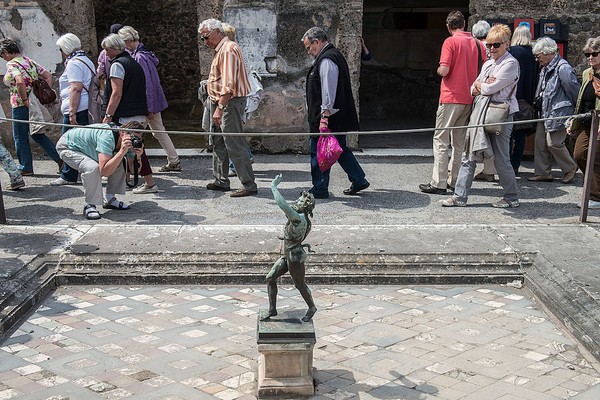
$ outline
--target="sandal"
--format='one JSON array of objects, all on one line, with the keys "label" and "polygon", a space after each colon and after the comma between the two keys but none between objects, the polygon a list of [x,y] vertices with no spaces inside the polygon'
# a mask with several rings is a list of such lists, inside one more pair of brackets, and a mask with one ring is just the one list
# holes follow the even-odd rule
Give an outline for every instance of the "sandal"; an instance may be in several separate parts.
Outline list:
[{"label": "sandal", "polygon": [[104,202],[103,207],[105,209],[126,210],[130,208],[128,205],[123,202],[116,199],[116,197],[112,197],[109,201]]},{"label": "sandal", "polygon": [[97,209],[95,205],[91,204],[86,204],[83,209],[83,213],[86,219],[91,220],[97,220],[101,218],[101,216]]}]

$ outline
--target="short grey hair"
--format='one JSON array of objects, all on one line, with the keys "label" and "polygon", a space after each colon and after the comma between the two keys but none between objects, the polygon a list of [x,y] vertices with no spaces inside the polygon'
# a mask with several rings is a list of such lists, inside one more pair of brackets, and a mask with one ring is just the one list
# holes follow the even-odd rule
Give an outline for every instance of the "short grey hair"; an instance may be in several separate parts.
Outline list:
[{"label": "short grey hair", "polygon": [[102,40],[101,45],[102,49],[111,49],[123,51],[125,50],[125,44],[123,40],[118,34],[110,34]]},{"label": "short grey hair", "polygon": [[516,28],[513,33],[511,41],[511,46],[531,46],[532,37],[531,32],[529,27],[522,25]]},{"label": "short grey hair", "polygon": [[77,36],[72,33],[66,33],[57,40],[56,44],[64,54],[69,55],[78,50],[81,50],[81,41]]},{"label": "short grey hair", "polygon": [[122,41],[139,41],[140,37],[139,34],[133,27],[129,26],[125,26],[118,31],[118,35],[124,40]]},{"label": "short grey hair", "polygon": [[476,38],[481,40],[485,39],[491,27],[489,23],[485,20],[481,20],[474,24],[471,30],[472,34],[472,36]]},{"label": "short grey hair", "polygon": [[302,42],[306,38],[311,41],[316,40],[318,40],[322,42],[327,42],[328,40],[327,34],[324,29],[323,29],[319,27],[311,27],[313,28],[308,29],[302,38]]},{"label": "short grey hair", "polygon": [[555,54],[558,52],[558,48],[557,44],[554,40],[549,37],[541,37],[534,45],[532,50],[535,55],[540,54]]},{"label": "short grey hair", "polygon": [[222,25],[222,22],[216,19],[212,18],[211,19],[207,19],[201,22],[198,29],[198,33],[200,33],[203,28],[205,28],[211,32],[215,30],[219,30],[221,34],[225,35],[225,32]]}]

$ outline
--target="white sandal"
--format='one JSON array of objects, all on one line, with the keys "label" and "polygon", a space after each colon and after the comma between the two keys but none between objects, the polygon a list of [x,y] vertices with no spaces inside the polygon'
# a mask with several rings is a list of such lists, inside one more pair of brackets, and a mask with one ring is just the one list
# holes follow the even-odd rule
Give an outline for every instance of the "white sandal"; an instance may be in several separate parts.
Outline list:
[{"label": "white sandal", "polygon": [[83,210],[83,214],[87,220],[96,220],[101,219],[101,215],[100,214],[96,208],[96,206],[92,204],[86,204]]}]

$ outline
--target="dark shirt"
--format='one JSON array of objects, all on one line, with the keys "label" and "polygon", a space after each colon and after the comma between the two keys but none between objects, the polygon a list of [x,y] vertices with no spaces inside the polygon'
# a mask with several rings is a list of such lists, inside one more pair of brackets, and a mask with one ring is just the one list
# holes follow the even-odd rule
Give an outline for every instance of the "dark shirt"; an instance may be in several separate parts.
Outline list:
[{"label": "dark shirt", "polygon": [[525,100],[532,105],[537,85],[538,73],[538,65],[532,52],[531,46],[511,46],[509,51],[518,61],[520,68],[520,75],[517,87],[516,98]]}]

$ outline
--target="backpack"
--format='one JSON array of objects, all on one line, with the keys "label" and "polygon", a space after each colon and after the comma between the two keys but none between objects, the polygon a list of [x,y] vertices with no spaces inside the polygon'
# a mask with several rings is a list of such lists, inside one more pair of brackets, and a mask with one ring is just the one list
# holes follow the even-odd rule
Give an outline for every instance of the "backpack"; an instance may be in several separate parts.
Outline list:
[{"label": "backpack", "polygon": [[98,77],[96,73],[91,69],[87,63],[82,60],[78,58],[73,58],[76,60],[84,64],[90,71],[92,75],[92,78],[90,82],[89,88],[84,87],[84,88],[88,94],[88,118],[90,124],[102,122],[102,108],[103,100],[100,89],[100,82]]}]

